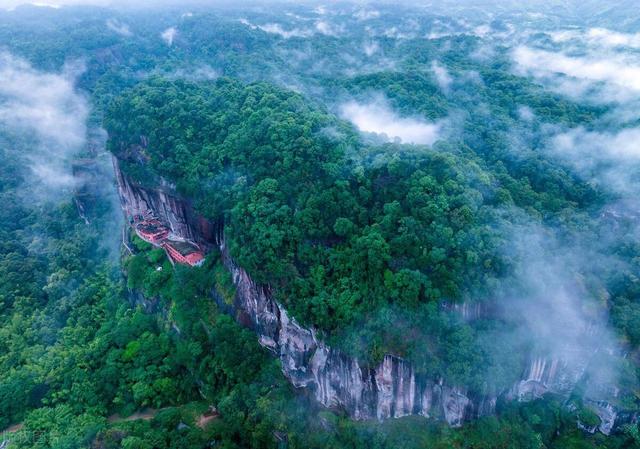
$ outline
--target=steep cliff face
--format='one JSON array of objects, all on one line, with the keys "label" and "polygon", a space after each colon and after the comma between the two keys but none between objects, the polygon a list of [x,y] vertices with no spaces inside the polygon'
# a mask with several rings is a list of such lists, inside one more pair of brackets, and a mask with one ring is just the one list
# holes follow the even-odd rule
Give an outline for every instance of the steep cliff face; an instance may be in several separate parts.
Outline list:
[{"label": "steep cliff face", "polygon": [[221,231],[219,227],[198,215],[194,211],[189,201],[176,195],[171,185],[167,183],[153,190],[144,188],[131,180],[124,174],[117,159],[113,157],[113,162],[121,205],[127,219],[135,215],[141,215],[151,210],[159,218],[170,227],[175,235],[208,247],[216,241],[217,233]]},{"label": "steep cliff face", "polygon": [[[267,286],[255,284],[245,270],[235,264],[228,252],[221,224],[213,224],[196,214],[188,201],[182,199],[165,186],[152,190],[136,185],[119,170],[118,162],[114,161],[122,206],[127,217],[150,210],[160,219],[169,225],[176,235],[220,250],[223,262],[231,274],[237,291],[234,304],[231,310],[239,321],[250,325],[257,334],[260,344],[272,351],[281,360],[283,373],[296,387],[310,389],[319,403],[327,407],[343,409],[355,419],[378,419],[395,418],[413,414],[445,420],[450,426],[459,426],[466,420],[494,413],[498,398],[526,400],[551,392],[568,395],[585,372],[556,359],[533,358],[523,376],[510,390],[495,394],[471,394],[464,386],[452,385],[445,379],[430,379],[416,373],[410,363],[388,354],[378,366],[365,368],[357,360],[329,347],[317,338],[314,330],[300,326],[272,296]],[[618,414],[610,403],[599,398],[588,399],[601,420],[597,430],[607,434],[620,422]],[[446,305],[450,310],[459,312],[465,320],[474,320],[495,312],[484,306]],[[624,420],[634,420],[636,416],[624,416]]]},{"label": "steep cliff face", "polygon": [[413,414],[444,419],[451,425],[455,426],[475,416],[491,414],[495,411],[496,397],[470,397],[464,388],[450,385],[441,379],[434,380],[417,375],[410,364],[397,357],[387,355],[378,366],[371,368],[362,368],[357,360],[346,356],[317,339],[314,331],[300,326],[281,305],[273,300],[267,289],[254,283],[243,269],[235,265],[229,256],[223,240],[220,245],[226,266],[231,272],[237,288],[237,310],[251,320],[262,344],[279,356],[285,374],[296,387],[310,388],[318,401],[326,407],[341,408],[357,419],[378,419],[395,418]]}]

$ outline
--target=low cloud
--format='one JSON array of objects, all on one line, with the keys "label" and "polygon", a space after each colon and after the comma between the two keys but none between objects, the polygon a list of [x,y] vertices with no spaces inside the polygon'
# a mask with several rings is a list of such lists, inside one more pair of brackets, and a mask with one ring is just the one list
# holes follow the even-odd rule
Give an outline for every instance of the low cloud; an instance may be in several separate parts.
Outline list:
[{"label": "low cloud", "polygon": [[88,4],[106,7],[113,3],[113,0],[61,0],[49,1],[41,0],[37,1],[19,0],[2,0],[0,3],[0,9],[13,10],[17,7],[26,4],[39,7],[58,9],[64,6],[73,5],[83,5]]},{"label": "low cloud", "polygon": [[32,138],[34,147],[25,161],[29,165],[33,175],[29,180],[31,193],[44,199],[66,188],[75,186],[69,163],[70,158],[82,149],[86,142],[87,131],[86,124],[88,109],[85,99],[74,90],[74,77],[77,73],[77,67],[58,74],[40,72],[31,67],[27,62],[17,58],[8,53],[0,53],[0,122],[6,130],[18,136]]},{"label": "low cloud", "polygon": [[179,68],[167,75],[169,78],[173,78],[184,79],[195,81],[208,80],[213,80],[217,79],[221,75],[215,69],[208,65],[199,65],[199,66],[187,68]]},{"label": "low cloud", "polygon": [[[549,368],[550,386],[558,392],[570,393],[578,381],[585,378],[591,399],[604,399],[608,390],[617,383],[618,367],[608,358],[606,364],[602,359],[609,354],[621,354],[614,337],[608,329],[601,296],[606,289],[603,284],[588,284],[585,275],[599,271],[606,266],[614,267],[617,262],[594,248],[581,245],[569,245],[560,241],[555,230],[532,222],[518,211],[511,211],[508,224],[500,231],[505,237],[504,258],[512,261],[513,274],[498,290],[498,303],[506,321],[516,325],[499,338],[505,341],[520,342],[533,350],[531,361],[550,367],[555,365],[558,369]],[[538,380],[533,365],[517,387],[516,395],[526,395],[529,391],[526,380]]]},{"label": "low cloud", "polygon": [[327,10],[325,6],[323,5],[322,5],[315,7],[313,10],[313,12],[319,15],[323,15],[327,14]]},{"label": "low cloud", "polygon": [[279,35],[285,38],[298,37],[310,37],[313,33],[307,30],[295,28],[290,30],[286,30],[279,24],[271,23],[256,27],[268,33],[275,34]]},{"label": "low cloud", "polygon": [[291,12],[286,12],[285,15],[292,18],[297,19],[295,20],[305,21],[314,20],[311,18],[302,16],[298,14]]},{"label": "low cloud", "polygon": [[106,26],[111,30],[120,35],[125,37],[129,37],[133,35],[128,25],[125,24],[115,19],[108,19],[106,22]]},{"label": "low cloud", "polygon": [[640,128],[630,128],[615,132],[600,132],[588,131],[583,128],[577,128],[556,135],[552,140],[548,149],[555,155],[573,167],[580,176],[598,184],[603,187],[624,195],[636,195],[640,181]]},{"label": "low cloud", "polygon": [[379,51],[380,47],[377,41],[370,41],[364,43],[363,48],[364,51],[367,56],[370,57]]},{"label": "low cloud", "polygon": [[354,13],[354,17],[358,20],[363,21],[372,19],[380,17],[380,12],[376,10],[370,10],[362,9],[360,10],[359,10]]},{"label": "low cloud", "polygon": [[629,48],[636,49],[640,48],[640,33],[622,33],[603,28],[591,28],[587,30],[571,30],[553,31],[548,33],[552,40],[557,43],[565,43],[573,41],[578,41],[593,46],[604,48]]},{"label": "low cloud", "polygon": [[485,25],[480,25],[476,27],[472,30],[472,34],[474,34],[479,37],[484,37],[488,35],[488,34],[492,32],[492,29],[490,25],[484,24]]},{"label": "low cloud", "polygon": [[625,129],[617,133],[607,133],[589,132],[582,128],[578,128],[562,134],[555,137],[555,143],[560,151],[566,152],[572,157],[580,155],[586,155],[585,150],[589,150],[592,154],[606,154],[608,158],[621,162],[640,162],[640,128]]},{"label": "low cloud", "polygon": [[342,32],[342,28],[331,24],[330,22],[322,20],[315,22],[315,29],[320,33],[329,36],[338,36]]},{"label": "low cloud", "polygon": [[428,39],[439,39],[445,37],[450,37],[465,34],[469,29],[468,25],[464,21],[455,23],[455,24],[436,19],[431,25],[429,31],[425,37]]},{"label": "low cloud", "polygon": [[256,25],[252,23],[245,19],[240,19],[241,23],[253,29],[259,29],[265,32],[278,35],[286,39],[297,37],[301,38],[308,37],[312,36],[314,34],[313,30],[303,29],[299,28],[285,29],[280,24],[274,23],[269,23],[262,25]]},{"label": "low cloud", "polygon": [[519,106],[517,111],[519,119],[525,122],[532,122],[535,118],[535,114],[531,108],[527,106]]},{"label": "low cloud", "polygon": [[76,147],[84,141],[85,133],[84,123],[78,121],[77,116],[86,116],[86,106],[84,101],[75,94],[72,83],[65,75],[41,73],[31,68],[27,62],[16,58],[7,53],[1,53],[0,58],[0,93],[2,100],[0,111],[0,119],[6,126],[34,131],[43,140],[51,140],[58,146],[66,148],[71,147]]},{"label": "low cloud", "polygon": [[566,345],[577,347],[590,344],[584,337],[589,328],[591,320],[581,312],[588,308],[585,299],[589,294],[582,282],[581,272],[589,268],[589,259],[581,248],[575,248],[571,251],[556,241],[553,230],[531,223],[515,225],[504,233],[512,235],[505,250],[507,256],[517,261],[514,274],[517,281],[516,292],[509,299],[509,306],[515,307],[512,312],[525,322],[536,344],[548,350],[563,350]]},{"label": "low cloud", "polygon": [[160,37],[164,40],[167,45],[172,46],[174,40],[176,35],[177,35],[177,29],[174,27],[170,27],[162,32]]},{"label": "low cloud", "polygon": [[587,39],[602,45],[609,47],[623,47],[640,48],[640,33],[632,34],[625,34],[616,32],[602,28],[592,28],[587,33]]},{"label": "low cloud", "polygon": [[402,28],[396,26],[392,26],[383,30],[382,35],[386,37],[400,40],[405,39],[413,39],[417,37],[417,30],[408,29]]},{"label": "low cloud", "polygon": [[344,30],[340,27],[338,27],[325,20],[317,20],[314,24],[312,28],[299,28],[297,27],[286,29],[280,24],[276,23],[268,23],[261,25],[254,24],[245,19],[240,19],[241,23],[253,29],[258,29],[268,33],[278,35],[286,39],[293,38],[306,38],[318,33],[329,36],[337,36]]},{"label": "low cloud", "polygon": [[447,93],[453,80],[447,69],[436,61],[433,61],[431,67],[434,74],[437,82],[440,88],[443,92]]},{"label": "low cloud", "polygon": [[537,49],[526,46],[517,46],[513,52],[512,56],[518,71],[523,74],[543,77],[555,74],[563,74],[573,78],[595,82],[602,82],[611,83],[623,88],[640,92],[640,67],[635,60],[624,55],[612,54],[598,56],[594,55],[579,57],[568,56],[562,53]]},{"label": "low cloud", "polygon": [[[634,50],[628,48],[640,45],[640,35],[619,33],[601,28],[593,28],[585,30],[575,29],[549,33],[554,42],[562,45],[563,51],[556,52],[524,46],[516,47],[511,55],[519,73],[533,76],[555,90],[583,102],[612,104],[611,110],[601,121],[606,131],[588,130],[582,127],[571,129],[559,129],[550,125],[549,141],[546,147],[547,151],[568,165],[584,180],[596,184],[601,188],[625,196],[635,196],[640,192],[640,179],[637,173],[640,168],[640,129],[637,125],[637,120],[640,116],[637,107],[640,100],[640,59]],[[613,47],[626,47],[621,50]]]},{"label": "low cloud", "polygon": [[350,121],[361,131],[375,133],[390,140],[397,139],[404,143],[423,144],[431,145],[440,138],[441,125],[416,118],[407,118],[401,117],[392,110],[384,100],[379,100],[367,103],[360,103],[353,101],[343,104],[340,109],[341,116]]}]

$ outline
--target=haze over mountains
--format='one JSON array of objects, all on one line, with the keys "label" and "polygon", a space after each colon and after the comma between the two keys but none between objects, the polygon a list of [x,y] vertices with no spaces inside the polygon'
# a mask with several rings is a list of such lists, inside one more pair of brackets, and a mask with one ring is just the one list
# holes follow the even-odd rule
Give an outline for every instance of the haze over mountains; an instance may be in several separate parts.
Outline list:
[{"label": "haze over mountains", "polygon": [[0,1],[0,236],[0,396],[0,429],[9,429],[5,444],[12,448],[385,447],[626,448],[639,446],[640,294],[640,12],[633,1],[444,1],[426,2],[142,2],[64,2],[48,4]]}]

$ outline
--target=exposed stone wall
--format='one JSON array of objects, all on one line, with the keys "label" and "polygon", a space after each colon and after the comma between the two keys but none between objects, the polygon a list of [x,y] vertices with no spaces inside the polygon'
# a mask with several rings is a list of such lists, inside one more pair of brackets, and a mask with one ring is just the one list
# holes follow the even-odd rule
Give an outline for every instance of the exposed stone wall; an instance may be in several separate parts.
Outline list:
[{"label": "exposed stone wall", "polygon": [[[166,190],[166,186],[153,190],[145,189],[128,180],[114,161],[123,210],[129,215],[143,212],[150,209],[179,236],[202,244],[219,247],[223,262],[231,274],[236,288],[235,303],[230,310],[241,323],[250,325],[257,334],[260,344],[272,351],[281,360],[283,373],[296,387],[310,389],[319,403],[327,407],[344,409],[354,419],[386,419],[415,414],[445,420],[450,426],[458,426],[469,419],[494,413],[498,398],[525,400],[539,397],[548,391],[568,395],[582,376],[584,370],[579,366],[570,367],[559,360],[533,357],[522,377],[510,390],[495,394],[471,394],[462,386],[449,384],[446,379],[429,379],[416,373],[410,363],[388,354],[378,366],[371,368],[361,367],[357,360],[327,346],[317,338],[314,329],[300,326],[273,297],[266,286],[256,284],[245,270],[235,264],[228,252],[221,225],[215,225],[195,214],[189,202]],[[602,421],[597,430],[607,434],[620,422],[617,411],[606,401],[590,400]],[[472,305],[448,305],[450,310],[459,312],[465,320],[473,320],[494,312],[483,306]],[[638,416],[624,415],[625,421],[636,420]]]},{"label": "exposed stone wall", "polygon": [[113,162],[121,205],[126,218],[136,215],[143,214],[149,210],[154,212],[163,222],[169,226],[174,234],[187,240],[206,246],[216,241],[217,235],[222,229],[195,213],[189,201],[180,197],[170,190],[170,186],[167,184],[154,190],[146,189],[132,181],[121,171],[118,160],[113,157]]}]

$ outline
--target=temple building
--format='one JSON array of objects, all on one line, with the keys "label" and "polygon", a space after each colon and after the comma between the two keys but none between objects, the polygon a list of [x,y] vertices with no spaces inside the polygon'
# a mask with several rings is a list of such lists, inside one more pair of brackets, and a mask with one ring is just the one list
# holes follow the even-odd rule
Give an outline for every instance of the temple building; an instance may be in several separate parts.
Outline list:
[{"label": "temple building", "polygon": [[170,228],[166,226],[159,220],[151,216],[146,217],[139,215],[134,215],[130,220],[132,226],[138,236],[143,240],[157,247],[163,248],[172,262],[175,263],[186,264],[190,266],[199,266],[203,264],[205,259],[204,254],[196,244],[187,241],[181,240],[170,239],[171,232]]}]

